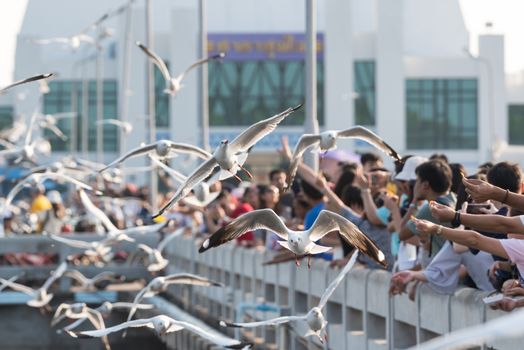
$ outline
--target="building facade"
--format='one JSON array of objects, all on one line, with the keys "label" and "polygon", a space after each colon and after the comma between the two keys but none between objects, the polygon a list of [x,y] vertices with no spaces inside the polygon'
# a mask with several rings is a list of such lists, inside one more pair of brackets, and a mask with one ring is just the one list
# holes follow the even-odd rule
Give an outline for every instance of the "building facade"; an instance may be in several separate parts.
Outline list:
[{"label": "building facade", "polygon": [[[524,86],[521,79],[506,76],[504,69],[504,36],[488,34],[478,37],[479,54],[474,56],[469,53],[470,40],[458,2],[454,0],[331,0],[318,3],[317,67],[318,117],[321,129],[343,129],[357,124],[370,127],[401,153],[428,155],[435,152],[445,152],[453,162],[462,162],[471,171],[480,163],[493,159],[513,157],[517,162],[524,139],[518,128],[524,121]],[[148,139],[146,103],[146,56],[134,45],[135,41],[145,42],[145,12],[143,2],[138,0],[131,9],[104,22],[104,27],[113,28],[113,35],[100,41],[103,48],[97,65],[97,50],[87,44],[75,51],[56,45],[36,45],[28,39],[74,35],[109,9],[122,5],[122,1],[112,0],[97,2],[50,0],[45,2],[29,0],[17,45],[15,79],[35,73],[55,71],[59,76],[50,83],[51,91],[40,100],[35,86],[27,86],[24,100],[10,95],[0,100],[0,115],[31,113],[38,105],[44,113],[78,111],[79,118],[62,121],[60,126],[69,137],[66,142],[51,137],[56,157],[73,151],[95,160],[97,145],[97,114],[102,113],[104,118],[120,118],[131,122],[135,127],[127,137],[108,125],[103,128],[103,161],[110,161],[120,152],[137,146]],[[226,51],[224,62],[210,64],[208,70],[210,141],[212,149],[222,139],[231,139],[247,125],[305,100],[304,61],[305,3],[291,0],[248,1],[244,0],[216,0],[207,2],[208,52]],[[155,0],[152,4],[154,50],[167,62],[174,75],[198,59],[198,1]],[[181,142],[201,144],[201,126],[198,102],[197,71],[191,72],[184,81],[185,86],[174,99],[163,93],[164,81],[157,69],[155,75],[157,138],[168,138]],[[303,132],[304,110],[288,118],[285,123],[254,148],[252,160],[268,167],[276,165],[275,148],[279,147],[281,136],[287,135],[293,144]],[[358,152],[370,149],[365,143],[342,142],[340,147]],[[135,159],[129,164],[142,165],[146,159]]]}]

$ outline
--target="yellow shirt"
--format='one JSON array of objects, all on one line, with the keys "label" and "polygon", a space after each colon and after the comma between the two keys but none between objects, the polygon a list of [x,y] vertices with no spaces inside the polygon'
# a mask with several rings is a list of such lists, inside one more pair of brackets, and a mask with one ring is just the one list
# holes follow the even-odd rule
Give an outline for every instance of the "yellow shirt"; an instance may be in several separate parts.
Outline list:
[{"label": "yellow shirt", "polygon": [[51,202],[47,199],[47,197],[41,194],[40,193],[33,201],[31,205],[31,210],[30,208],[31,213],[39,213],[45,211],[46,211],[52,208]]}]

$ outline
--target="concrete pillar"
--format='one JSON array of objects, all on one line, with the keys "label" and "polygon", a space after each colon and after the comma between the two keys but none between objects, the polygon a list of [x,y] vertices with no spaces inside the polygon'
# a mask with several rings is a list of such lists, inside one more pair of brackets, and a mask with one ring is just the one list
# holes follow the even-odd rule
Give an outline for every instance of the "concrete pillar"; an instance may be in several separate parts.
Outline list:
[{"label": "concrete pillar", "polygon": [[479,55],[477,60],[481,74],[480,76],[479,105],[487,109],[483,109],[482,113],[479,117],[480,134],[479,145],[484,151],[481,155],[482,157],[486,156],[488,160],[492,160],[492,149],[498,141],[508,141],[508,125],[505,76],[504,67],[504,35],[479,35]]},{"label": "concrete pillar", "polygon": [[403,36],[402,32],[403,8],[402,2],[391,0],[377,0],[377,25],[376,60],[376,132],[393,147],[399,150],[404,150],[406,146],[405,103],[405,88],[403,62]]},{"label": "concrete pillar", "polygon": [[[171,24],[170,61],[171,63],[170,70],[173,75],[177,75],[198,59],[198,30],[197,7],[191,7],[177,8],[175,7],[171,14]],[[198,144],[199,126],[198,104],[197,77],[196,71],[192,71],[186,77],[183,82],[184,88],[179,92],[175,98],[171,98],[170,109],[170,131],[174,141],[194,144]]]},{"label": "concrete pillar", "polygon": [[[325,82],[326,82],[324,91],[325,109],[324,129],[344,129],[352,126],[354,122],[353,99],[353,61],[352,38],[351,23],[350,19],[351,15],[351,0],[332,0],[325,2],[326,20],[324,35],[325,44],[324,65]],[[342,143],[338,143],[343,148]]]}]

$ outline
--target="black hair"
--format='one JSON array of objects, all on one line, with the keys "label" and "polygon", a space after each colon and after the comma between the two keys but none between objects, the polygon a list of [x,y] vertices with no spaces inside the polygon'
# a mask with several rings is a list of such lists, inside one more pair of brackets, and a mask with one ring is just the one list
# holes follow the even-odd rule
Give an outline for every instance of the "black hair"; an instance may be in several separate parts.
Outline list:
[{"label": "black hair", "polygon": [[427,181],[429,185],[433,191],[439,194],[443,194],[449,190],[451,186],[452,176],[452,172],[448,164],[440,160],[431,160],[421,164],[414,170],[417,176],[422,182]]},{"label": "black hair", "polygon": [[354,170],[345,170],[347,171],[343,171],[338,180],[333,190],[334,193],[340,198],[345,187],[352,184],[354,180],[356,175],[356,171]]},{"label": "black hair", "polygon": [[411,155],[407,155],[398,160],[397,160],[394,162],[395,174],[399,174],[403,169],[406,161],[413,156]]},{"label": "black hair", "polygon": [[361,154],[360,159],[360,161],[363,166],[367,163],[369,162],[373,162],[382,161],[382,158],[378,155],[374,153],[370,152],[365,153]]},{"label": "black hair", "polygon": [[318,200],[322,199],[324,195],[318,190],[313,186],[303,179],[301,182],[301,188],[303,193],[310,199],[314,200]]},{"label": "black hair", "polygon": [[451,186],[450,191],[456,194],[460,185],[462,184],[462,178],[463,176],[467,176],[467,173],[465,168],[462,164],[458,163],[452,163],[448,165],[451,169],[452,173],[452,182]]},{"label": "black hair", "polygon": [[429,158],[429,160],[440,160],[448,164],[449,164],[449,161],[446,155],[441,153],[433,153]]},{"label": "black hair", "polygon": [[342,193],[341,200],[349,207],[355,205],[361,208],[365,207],[364,206],[363,201],[361,196],[361,192],[360,188],[351,185],[347,185],[344,189]]},{"label": "black hair", "polygon": [[273,176],[277,174],[282,173],[286,174],[285,170],[284,170],[280,168],[276,169],[274,169],[270,171],[269,176],[269,181],[271,182],[273,178]]},{"label": "black hair", "polygon": [[512,192],[519,192],[522,180],[522,175],[520,167],[516,164],[511,164],[507,162],[499,162],[490,169],[487,174],[487,181],[493,185]]}]

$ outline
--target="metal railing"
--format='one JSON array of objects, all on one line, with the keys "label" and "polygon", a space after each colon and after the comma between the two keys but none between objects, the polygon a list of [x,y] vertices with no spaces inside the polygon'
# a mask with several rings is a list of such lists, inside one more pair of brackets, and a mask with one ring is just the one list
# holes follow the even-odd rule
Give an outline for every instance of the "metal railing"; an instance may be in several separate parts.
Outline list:
[{"label": "metal railing", "polygon": [[[481,299],[487,294],[470,288],[461,288],[453,295],[437,294],[423,286],[417,289],[414,302],[405,295],[389,298],[388,291],[391,274],[385,271],[355,267],[331,297],[324,311],[328,321],[329,349],[404,349],[451,331],[478,324],[505,314],[499,311],[493,311],[485,306]],[[228,244],[201,254],[197,252],[199,243],[193,238],[180,238],[173,241],[165,251],[170,263],[168,273],[191,271],[223,283],[226,288],[199,288],[173,287],[167,292],[187,310],[213,322],[222,319],[239,321],[235,314],[236,306],[242,303],[269,303],[295,314],[305,314],[309,309],[317,304],[326,287],[336,276],[339,270],[330,268],[328,262],[318,259],[314,260],[310,271],[305,264],[297,268],[293,262],[264,266],[263,262],[270,260],[274,253],[239,247],[233,244]],[[282,327],[276,330],[269,327],[245,331],[242,335],[269,348],[284,348],[294,350],[324,348],[316,339],[305,339],[301,336],[307,329],[306,325],[298,322],[288,327]],[[256,310],[243,310],[245,321],[280,316],[277,312],[261,312]],[[500,349],[514,349],[520,347],[524,338],[511,341],[497,340],[487,345]],[[229,334],[234,335],[234,331],[228,330]]]}]

